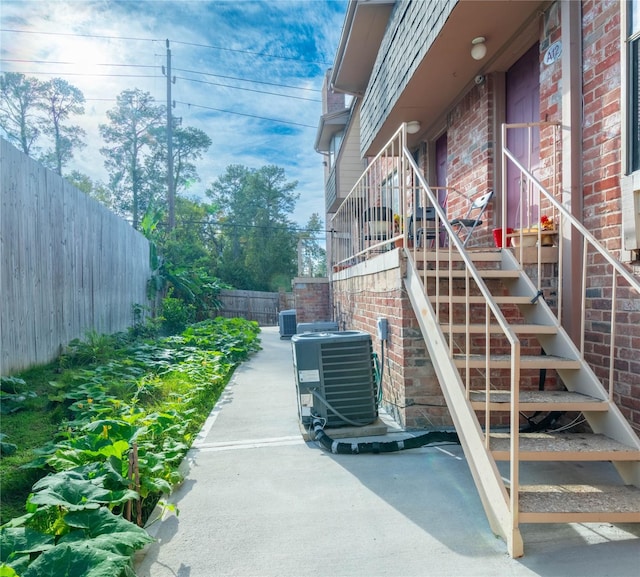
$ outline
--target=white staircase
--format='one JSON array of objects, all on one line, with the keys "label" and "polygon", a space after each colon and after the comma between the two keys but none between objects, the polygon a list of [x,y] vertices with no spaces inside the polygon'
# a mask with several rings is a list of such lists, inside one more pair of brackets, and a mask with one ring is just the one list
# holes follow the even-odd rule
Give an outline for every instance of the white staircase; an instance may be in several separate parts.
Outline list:
[{"label": "white staircase", "polygon": [[[615,403],[618,318],[640,303],[640,282],[566,208],[557,185],[562,164],[555,158],[548,169],[552,193],[506,149],[508,125],[502,127],[502,191],[507,191],[506,166],[512,164],[519,172],[522,195],[518,208],[518,222],[525,224],[532,215],[545,214],[553,229],[541,231],[528,224],[518,234],[519,249],[487,247],[492,241],[485,224],[473,233],[476,237],[463,243],[451,225],[440,193],[460,192],[451,187],[430,188],[407,146],[404,124],[369,164],[332,219],[333,238],[332,253],[335,272],[359,263],[366,268],[367,258],[383,255],[400,240],[403,245],[405,286],[492,529],[506,540],[510,554],[517,558],[525,553],[519,524],[562,522],[640,522],[640,440]],[[610,327],[599,346],[598,376],[585,360],[587,273],[597,270],[599,300],[591,306]],[[607,486],[600,477],[581,476],[580,482],[558,482],[546,474],[545,463],[584,463],[585,474],[599,463],[615,469],[605,479],[616,479]],[[573,342],[563,327],[562,311],[570,298],[582,309],[573,322],[581,327],[582,335]],[[399,213],[378,222],[374,240],[362,216],[393,205]],[[501,194],[502,215],[491,214],[488,221],[507,223],[508,194]],[[557,139],[562,127],[552,122],[510,127],[530,132],[553,124]],[[563,287],[569,265],[573,271],[582,271],[582,278],[571,278],[571,287]],[[551,295],[542,279],[558,281],[556,295]],[[547,415],[558,418],[551,427],[542,427],[540,419]],[[525,234],[534,239],[536,246],[524,247]],[[558,246],[544,247],[550,237]],[[502,246],[507,246],[507,236],[503,233]],[[529,209],[525,215],[523,197]],[[544,299],[554,296],[551,305]]]},{"label": "white staircase", "polygon": [[[640,522],[640,440],[560,324],[555,315],[538,290],[509,249],[466,250],[453,247],[436,250],[407,250],[406,287],[489,520],[494,531],[506,540],[510,554],[515,558],[524,554],[524,548],[519,523],[594,522]],[[544,468],[544,462],[609,461],[619,472],[620,483],[605,486],[598,484],[527,484],[527,479],[521,477],[521,463],[530,462]],[[578,429],[570,428],[565,432],[521,432],[529,423],[520,415],[559,413],[583,415],[584,421]],[[545,370],[552,384],[531,389],[531,373]],[[497,464],[501,461],[509,462],[509,473],[505,476]],[[545,354],[530,354],[537,349]],[[544,471],[535,478],[544,478]]]}]

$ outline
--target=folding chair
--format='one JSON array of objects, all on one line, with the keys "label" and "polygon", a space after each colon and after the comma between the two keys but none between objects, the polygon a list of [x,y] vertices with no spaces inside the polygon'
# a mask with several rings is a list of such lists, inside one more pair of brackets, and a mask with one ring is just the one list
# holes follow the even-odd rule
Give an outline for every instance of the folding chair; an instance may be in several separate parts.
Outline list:
[{"label": "folding chair", "polygon": [[422,247],[425,240],[435,240],[438,236],[435,227],[436,216],[434,207],[430,206],[426,207],[418,207],[413,215],[410,216],[409,221],[408,235],[411,240],[415,239],[416,247]]},{"label": "folding chair", "polygon": [[[487,207],[493,195],[492,190],[475,199],[471,204],[464,218],[457,218],[450,221],[452,227],[457,227],[456,233],[463,242],[463,246],[466,247],[476,227],[482,224],[481,218]],[[477,213],[475,217],[471,217],[473,212]]]}]

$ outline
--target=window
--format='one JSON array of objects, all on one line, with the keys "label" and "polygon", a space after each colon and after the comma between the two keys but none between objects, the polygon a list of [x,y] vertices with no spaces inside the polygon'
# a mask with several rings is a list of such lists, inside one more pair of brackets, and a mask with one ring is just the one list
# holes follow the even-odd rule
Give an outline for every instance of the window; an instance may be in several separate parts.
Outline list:
[{"label": "window", "polygon": [[382,183],[381,192],[381,204],[392,209],[394,214],[400,214],[400,197],[399,178],[398,171],[394,170]]},{"label": "window", "polygon": [[634,172],[640,170],[640,0],[628,0],[628,7],[628,106],[628,172]]},{"label": "window", "polygon": [[335,134],[331,137],[329,153],[329,168],[333,167],[335,163],[335,159],[340,149],[344,135],[344,132],[340,132]]},{"label": "window", "polygon": [[624,260],[634,260],[640,257],[640,0],[628,0],[622,3],[622,22],[626,23],[622,31],[626,52],[623,56],[623,60],[625,73],[623,79],[624,92],[626,99],[622,110],[626,119],[623,127],[625,132],[624,145],[626,149],[624,169],[621,180],[622,222],[622,231],[623,249],[630,252],[622,254]]}]

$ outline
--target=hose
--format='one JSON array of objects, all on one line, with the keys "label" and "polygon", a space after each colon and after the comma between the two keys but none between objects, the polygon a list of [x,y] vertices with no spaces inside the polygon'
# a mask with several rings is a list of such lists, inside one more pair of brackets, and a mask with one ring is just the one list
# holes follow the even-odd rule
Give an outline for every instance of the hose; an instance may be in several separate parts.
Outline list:
[{"label": "hose", "polygon": [[460,443],[457,433],[453,432],[438,431],[428,432],[418,436],[396,441],[378,442],[365,442],[351,443],[335,441],[324,432],[322,419],[314,416],[312,422],[315,438],[324,448],[334,454],[387,453],[416,448],[436,443]]},{"label": "hose", "polygon": [[364,426],[370,424],[371,420],[365,422],[361,422],[353,420],[345,416],[336,409],[315,389],[310,389],[310,393],[321,402],[335,415],[340,419],[348,424],[358,427]]}]

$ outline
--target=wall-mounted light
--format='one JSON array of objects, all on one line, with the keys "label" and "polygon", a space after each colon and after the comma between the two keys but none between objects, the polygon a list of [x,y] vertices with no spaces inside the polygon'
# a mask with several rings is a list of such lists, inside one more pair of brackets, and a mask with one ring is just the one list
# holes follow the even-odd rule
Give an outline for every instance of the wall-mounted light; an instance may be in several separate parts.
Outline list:
[{"label": "wall-mounted light", "polygon": [[481,60],[485,57],[487,52],[487,48],[485,42],[486,41],[485,37],[477,37],[472,40],[471,57],[476,60]]},{"label": "wall-mounted light", "polygon": [[420,122],[418,121],[410,121],[406,123],[406,129],[407,133],[411,134],[415,134],[420,130],[421,126]]}]

